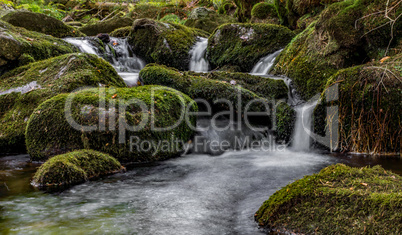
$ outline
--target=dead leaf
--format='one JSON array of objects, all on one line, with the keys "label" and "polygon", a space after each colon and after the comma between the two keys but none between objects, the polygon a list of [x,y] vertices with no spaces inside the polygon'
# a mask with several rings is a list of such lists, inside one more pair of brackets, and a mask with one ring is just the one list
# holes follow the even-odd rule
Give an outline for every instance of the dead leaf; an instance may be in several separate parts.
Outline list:
[{"label": "dead leaf", "polygon": [[380,60],[380,63],[384,63],[385,61],[391,58],[391,57],[388,56],[383,58]]},{"label": "dead leaf", "polygon": [[114,94],[112,97],[112,99],[115,99],[117,96],[117,94]]}]

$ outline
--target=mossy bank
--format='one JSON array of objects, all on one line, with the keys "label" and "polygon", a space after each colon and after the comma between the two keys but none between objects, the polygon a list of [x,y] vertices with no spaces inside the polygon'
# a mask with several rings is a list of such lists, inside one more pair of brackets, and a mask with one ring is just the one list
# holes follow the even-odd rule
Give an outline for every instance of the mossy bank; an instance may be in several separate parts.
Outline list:
[{"label": "mossy bank", "polygon": [[29,64],[25,66],[19,67],[7,73],[0,77],[0,148],[5,152],[25,152],[25,147],[24,134],[26,125],[29,118],[34,109],[45,100],[61,93],[70,92],[80,87],[89,86],[98,87],[99,85],[104,86],[126,87],[124,81],[120,78],[111,65],[104,60],[94,55],[78,53],[76,54],[68,54]]},{"label": "mossy bank", "polygon": [[53,190],[58,189],[63,189],[69,186],[78,184],[86,181],[95,178],[115,173],[121,172],[125,170],[117,160],[109,155],[91,150],[80,150],[53,157],[40,166],[33,178],[32,184],[35,186],[40,188]]},{"label": "mossy bank", "polygon": [[339,164],[325,168],[317,174],[305,177],[286,186],[272,195],[255,214],[255,218],[259,225],[273,231],[288,233],[317,234],[374,234],[378,233],[385,234],[400,234],[402,230],[402,213],[402,177],[386,170],[379,166],[371,168],[353,168]]},{"label": "mossy bank", "polygon": [[197,112],[197,105],[187,96],[175,90],[166,87],[156,86],[143,86],[132,88],[94,88],[68,94],[61,94],[50,99],[41,104],[33,113],[30,118],[26,130],[26,145],[32,160],[43,160],[56,155],[79,149],[92,149],[110,154],[120,161],[127,162],[150,162],[165,159],[176,156],[183,151],[183,146],[191,137],[194,131],[190,127],[195,126],[195,115],[186,115],[187,112]]}]

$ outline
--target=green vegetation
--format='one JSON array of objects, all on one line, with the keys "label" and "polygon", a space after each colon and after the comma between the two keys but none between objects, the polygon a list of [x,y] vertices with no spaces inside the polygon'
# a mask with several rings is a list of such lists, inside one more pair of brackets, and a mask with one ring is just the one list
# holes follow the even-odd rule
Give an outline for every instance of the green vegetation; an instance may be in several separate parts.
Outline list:
[{"label": "green vegetation", "polygon": [[27,29],[12,26],[12,25],[0,20],[0,75],[6,71],[16,67],[19,63],[23,64],[33,60],[37,61],[64,54],[76,52],[78,51],[75,47],[63,40],[39,33],[26,30]]},{"label": "green vegetation", "polygon": [[179,18],[180,17],[174,14],[169,14],[165,16],[161,19],[159,20],[162,22],[168,23],[179,24],[185,25],[186,21],[187,20],[183,20]]},{"label": "green vegetation", "polygon": [[132,26],[128,26],[124,27],[116,29],[112,32],[110,34],[111,37],[125,38],[129,36],[131,32]]},{"label": "green vegetation", "polygon": [[162,64],[182,70],[187,70],[189,63],[189,52],[199,36],[207,37],[207,33],[197,29],[189,28],[183,25],[167,23],[163,23],[148,19],[139,19],[134,21],[133,29],[129,37],[129,42],[136,54],[142,58],[144,58],[147,63],[157,63]]},{"label": "green vegetation", "polygon": [[[401,101],[402,83],[402,53],[383,62],[378,62],[344,69],[339,71],[328,80],[325,91],[335,84],[339,85],[339,98],[329,104],[333,106],[337,105],[339,109],[339,127],[340,139],[339,150],[343,152],[348,151],[375,154],[395,154],[400,153],[402,136],[401,129],[401,115],[402,105]],[[326,126],[325,117],[334,115],[325,111],[326,103],[322,103],[315,111],[314,115],[316,120],[315,125],[316,133],[323,133]],[[326,92],[324,91],[322,95],[322,100],[326,101]]]},{"label": "green vegetation", "polygon": [[[230,101],[233,105],[233,109],[237,112],[238,104],[244,109],[249,102],[254,100],[277,99],[287,97],[287,88],[283,81],[280,81],[248,75],[240,74],[218,73],[213,73],[210,75],[199,75],[191,72],[187,73],[183,73],[171,68],[154,64],[149,64],[140,72],[140,76],[143,80],[145,84],[153,84],[167,86],[180,91],[186,94],[193,99],[204,99],[212,106],[213,111],[230,110],[229,106],[223,102],[213,103],[216,101],[223,98]],[[251,105],[250,110],[266,112],[265,106],[258,102]],[[229,84],[232,80],[245,87],[255,90],[256,93],[252,91],[239,86]],[[238,103],[238,96],[241,95],[241,104]],[[264,96],[256,95],[257,92]],[[267,87],[262,87],[262,83]]]},{"label": "green vegetation", "polygon": [[72,27],[65,24],[61,21],[57,19],[40,13],[36,13],[24,11],[12,11],[1,18],[2,20],[11,24],[18,27],[22,27],[28,30],[46,34],[49,35],[60,38],[69,37],[79,37],[86,36],[78,30]]},{"label": "green vegetation", "polygon": [[84,54],[69,54],[60,56],[19,67],[7,73],[0,77],[0,148],[5,152],[15,151],[20,152],[25,152],[24,135],[25,129],[28,119],[35,108],[44,101],[58,94],[72,91],[83,86],[93,86],[98,87],[100,83],[104,86],[126,87],[124,81],[120,78],[111,65],[104,60],[94,55]]},{"label": "green vegetation", "polygon": [[251,16],[256,18],[259,19],[265,19],[269,17],[277,17],[277,12],[275,7],[273,4],[265,3],[267,2],[262,2],[255,5],[254,6],[251,13]]},{"label": "green vegetation", "polygon": [[295,35],[292,31],[285,27],[277,25],[263,24],[226,24],[219,27],[209,39],[208,46],[208,57],[212,67],[215,68],[220,68],[224,66],[239,66],[242,72],[250,72],[255,64],[263,57],[285,47],[292,39]]},{"label": "green vegetation", "polygon": [[223,24],[230,23],[235,23],[236,21],[235,19],[231,17],[226,15],[218,14],[214,11],[203,7],[198,7],[200,8],[195,8],[191,13],[189,18],[186,22],[185,25],[189,27],[197,28],[205,31],[209,33],[213,33],[216,28]]},{"label": "green vegetation", "polygon": [[291,232],[307,234],[360,234],[364,233],[373,234],[380,232],[386,234],[400,234],[402,230],[402,213],[402,177],[386,171],[378,165],[372,168],[353,168],[338,164],[326,168],[317,174],[305,177],[290,184],[273,194],[261,207],[256,214],[255,218],[259,225],[271,229],[283,232]]},{"label": "green vegetation", "polygon": [[91,150],[80,150],[61,155],[55,156],[47,161],[38,169],[33,178],[34,185],[43,188],[51,189],[56,188],[65,188],[65,187],[81,183],[90,179],[115,173],[123,171],[125,170],[116,159],[106,154],[105,154]]},{"label": "green vegetation", "polygon": [[[50,99],[41,104],[31,115],[26,130],[26,146],[32,160],[38,160],[42,161],[56,155],[79,149],[92,149],[112,155],[121,162],[150,162],[175,157],[182,151],[182,146],[193,136],[193,131],[188,125],[195,126],[195,116],[189,116],[189,122],[185,122],[184,115],[185,107],[189,106],[189,112],[197,112],[197,106],[189,97],[175,90],[159,86],[143,86],[131,88],[112,88],[104,90],[106,95],[102,96],[99,89],[94,88],[73,93],[71,104],[71,118],[80,126],[96,126],[92,131],[86,131],[82,129],[76,130],[69,123],[65,114],[65,106],[70,94],[61,94]],[[168,130],[160,131],[152,127],[165,128],[171,127],[179,121],[178,125]],[[131,143],[138,141],[147,141],[131,148]],[[143,110],[141,103],[150,111]],[[105,124],[105,128],[101,128],[100,124]],[[153,149],[160,144],[158,150]],[[124,129],[130,127],[134,129]]]},{"label": "green vegetation", "polygon": [[[391,28],[389,24],[379,29],[377,27],[389,21],[383,14],[372,14],[376,12],[380,12],[386,8],[385,1],[354,0],[350,0],[332,4],[326,8],[319,16],[317,21],[313,23],[293,40],[279,56],[274,71],[278,74],[284,74],[293,79],[298,90],[303,92],[302,95],[304,99],[308,99],[318,93],[322,92],[328,79],[340,69],[364,63],[372,59],[381,59],[389,44],[393,48],[397,42],[396,40],[391,41]],[[394,37],[398,38],[402,25],[399,21],[393,26]],[[390,18],[396,18],[397,14],[395,6],[388,14]]]},{"label": "green vegetation", "polygon": [[283,102],[277,106],[275,110],[276,112],[276,139],[283,142],[288,143],[290,142],[293,132],[293,130],[295,126],[296,114],[295,110],[290,107],[287,103]]},{"label": "green vegetation", "polygon": [[117,29],[124,27],[132,26],[133,22],[133,19],[126,17],[114,17],[114,18],[100,22],[96,22],[91,24],[88,24],[84,26],[79,28],[82,32],[89,36],[95,36],[100,33],[110,33]]}]

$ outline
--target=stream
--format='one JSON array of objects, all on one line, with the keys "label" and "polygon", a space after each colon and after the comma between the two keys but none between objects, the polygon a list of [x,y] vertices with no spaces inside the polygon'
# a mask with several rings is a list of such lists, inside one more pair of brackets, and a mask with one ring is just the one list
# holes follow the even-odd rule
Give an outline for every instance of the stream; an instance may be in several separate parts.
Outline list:
[{"label": "stream", "polygon": [[[25,234],[162,234],[182,235],[187,234],[195,235],[202,234],[266,234],[254,221],[254,214],[266,199],[277,190],[296,180],[319,171],[327,166],[338,163],[344,163],[351,166],[381,165],[386,169],[402,175],[402,160],[398,158],[384,158],[361,155],[348,155],[323,153],[310,149],[309,135],[304,131],[310,124],[311,109],[315,104],[300,104],[291,91],[289,95],[289,102],[295,105],[298,115],[294,136],[295,141],[290,147],[279,149],[266,148],[243,150],[229,150],[218,156],[200,153],[194,153],[157,163],[127,166],[127,172],[93,180],[58,193],[47,193],[39,191],[30,185],[30,180],[40,164],[29,162],[29,155],[6,156],[0,158],[0,233]],[[129,86],[134,86],[138,81],[138,72],[146,64],[134,55],[122,39],[111,39],[118,43],[113,47],[117,49],[118,58],[111,62]],[[201,37],[191,52],[191,70],[207,72],[209,66],[205,56],[206,41]],[[268,73],[279,51],[276,55],[269,55],[260,61],[253,73],[263,76]],[[66,40],[76,45],[84,52],[100,55],[94,46],[85,40],[70,39]]]}]

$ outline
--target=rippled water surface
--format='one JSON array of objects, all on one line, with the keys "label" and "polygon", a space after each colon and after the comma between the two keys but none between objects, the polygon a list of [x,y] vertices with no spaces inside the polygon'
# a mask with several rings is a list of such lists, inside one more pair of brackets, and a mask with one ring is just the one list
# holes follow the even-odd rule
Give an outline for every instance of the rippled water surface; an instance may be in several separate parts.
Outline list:
[{"label": "rippled water surface", "polygon": [[[253,215],[263,202],[277,190],[289,183],[308,174],[316,173],[325,166],[339,162],[349,162],[355,165],[363,165],[357,161],[351,161],[348,156],[336,157],[311,153],[248,151],[229,152],[217,157],[205,155],[190,155],[152,165],[136,167],[126,172],[73,187],[61,193],[51,194],[35,191],[29,184],[29,180],[38,165],[27,163],[28,157],[24,155],[0,158],[1,181],[0,190],[0,228],[5,232],[25,234],[45,232],[89,234],[108,233],[143,234],[256,234],[261,233],[253,219]],[[389,165],[401,167],[401,161],[397,159]],[[372,160],[372,164],[382,163]],[[371,163],[365,159],[364,164]]]}]

